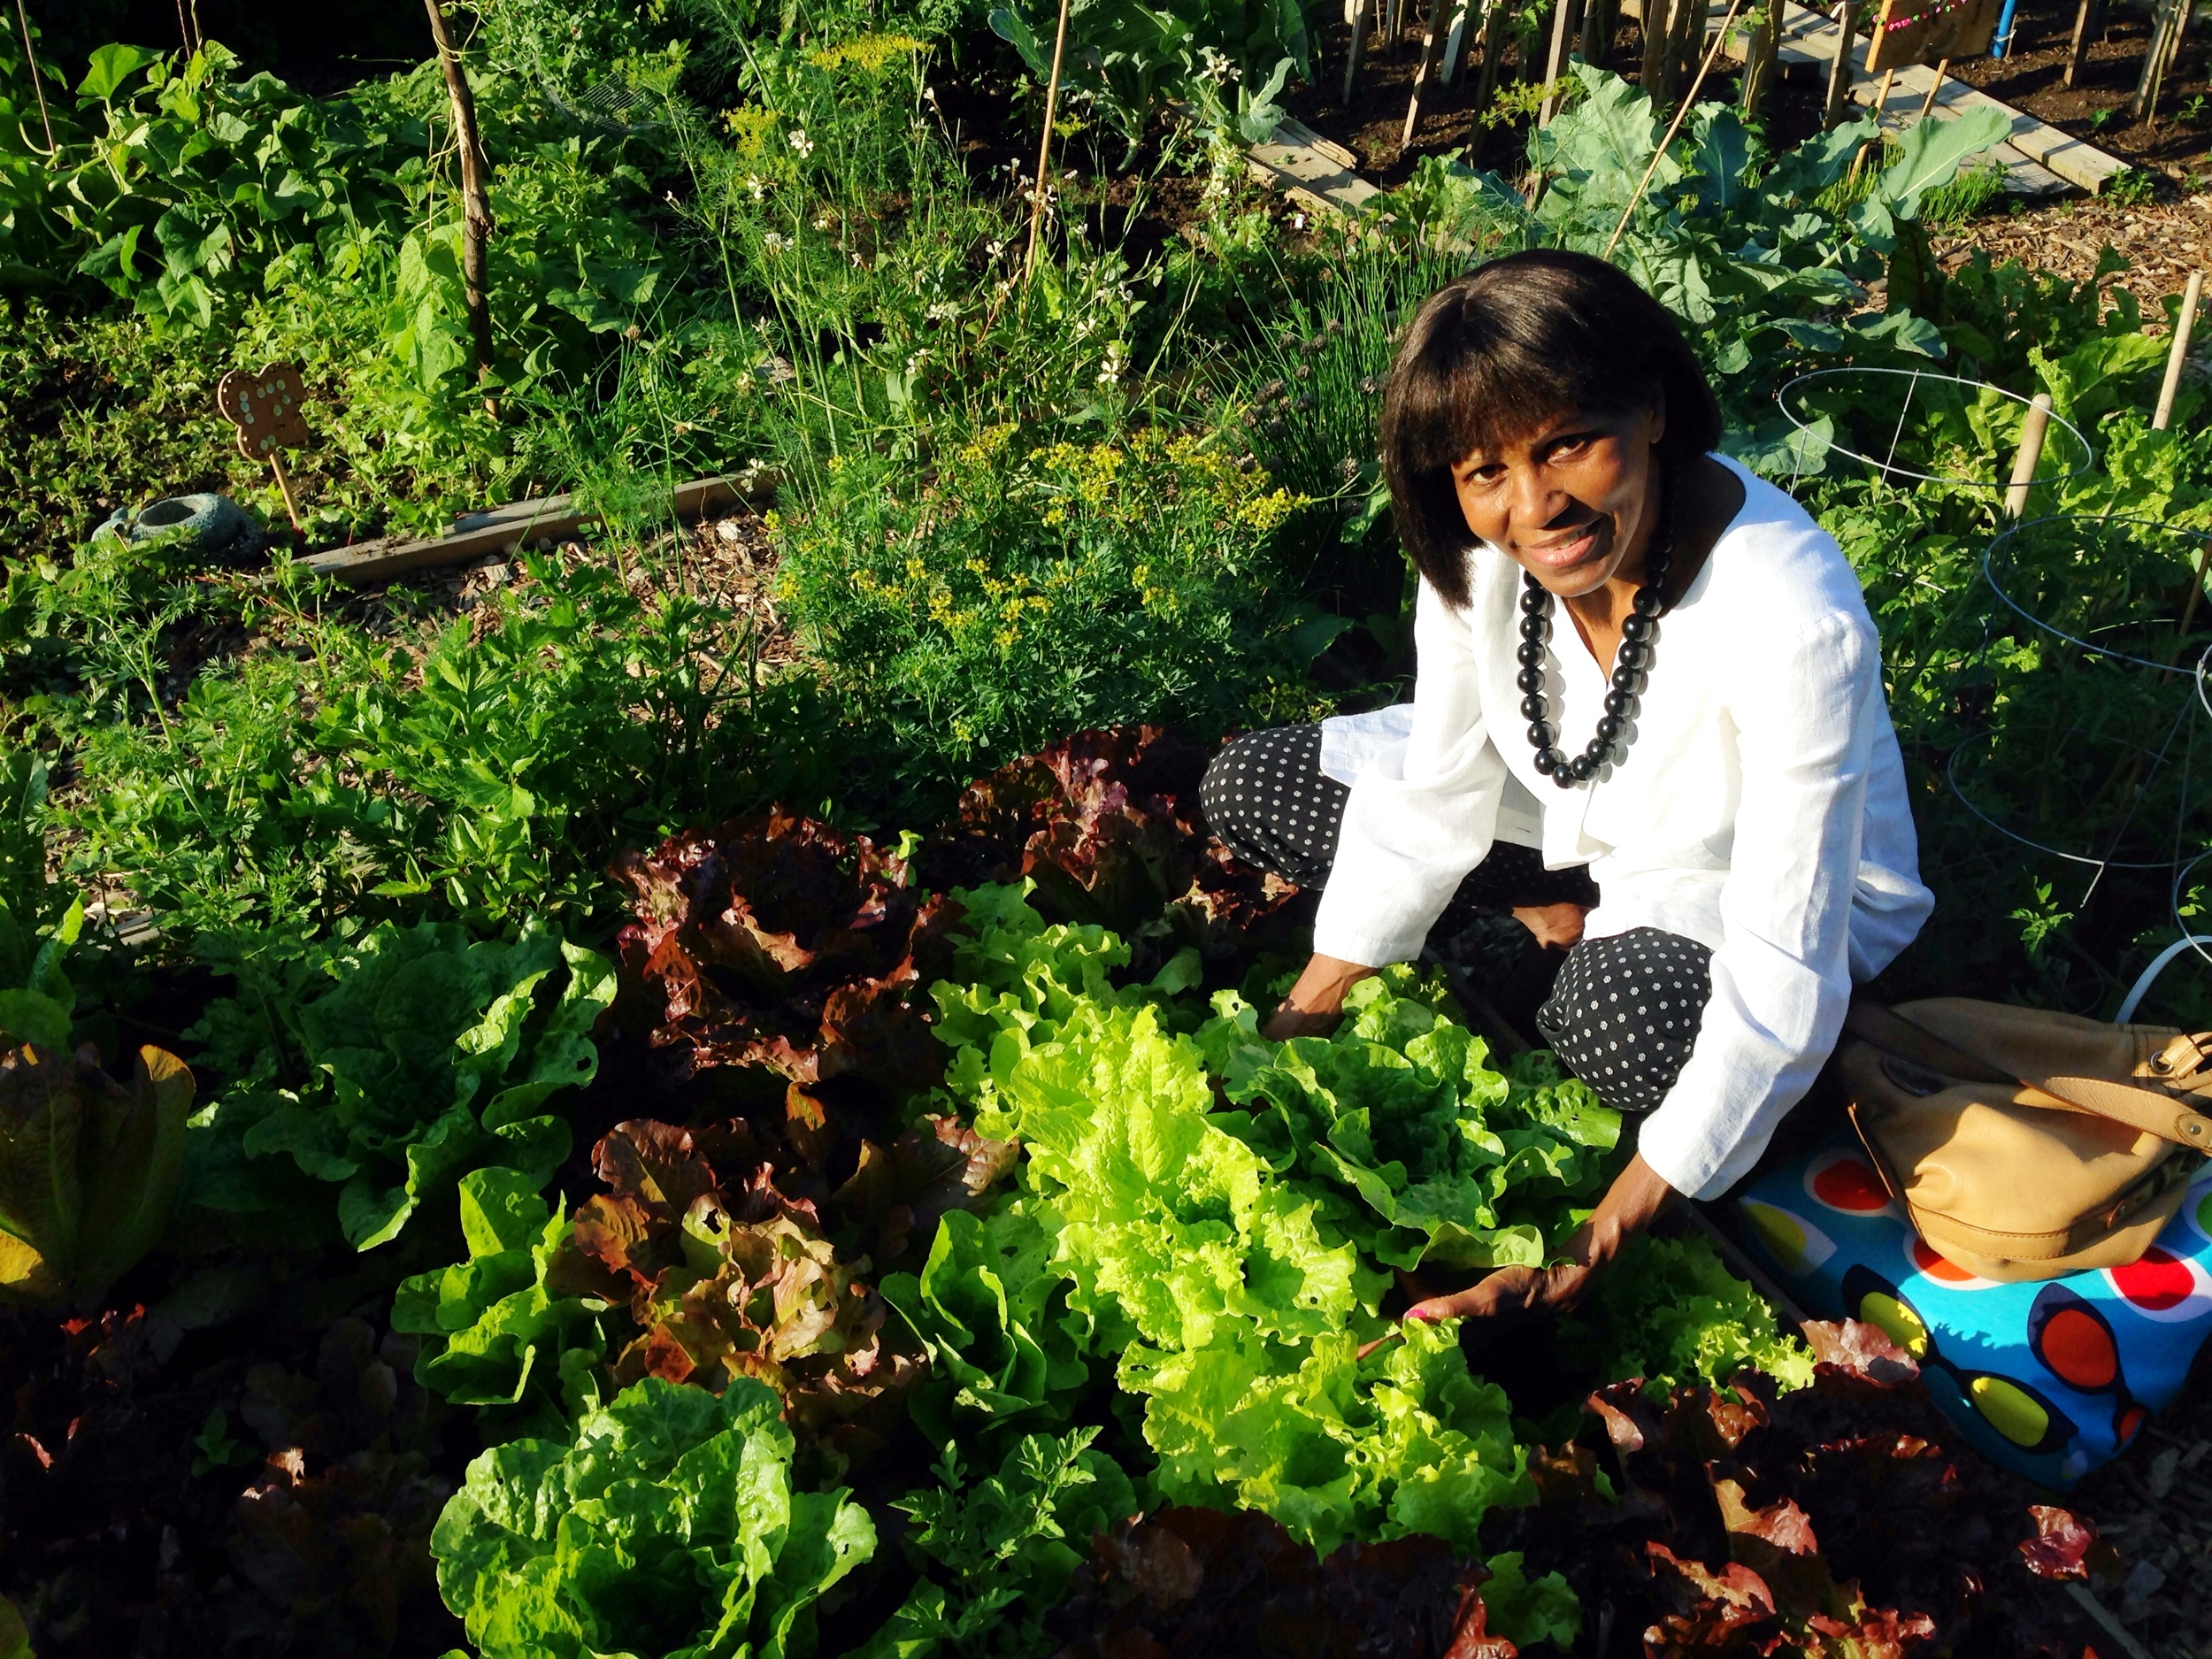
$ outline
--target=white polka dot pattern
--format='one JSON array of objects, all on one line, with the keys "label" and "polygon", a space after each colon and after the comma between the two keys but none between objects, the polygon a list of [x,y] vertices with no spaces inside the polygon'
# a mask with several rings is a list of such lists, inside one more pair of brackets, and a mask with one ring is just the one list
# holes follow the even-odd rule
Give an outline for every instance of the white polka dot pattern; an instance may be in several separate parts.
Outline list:
[{"label": "white polka dot pattern", "polygon": [[1643,1114],[1657,1107],[1673,1086],[1691,1050],[1710,990],[1709,949],[1686,937],[1640,926],[1621,933],[1582,941],[1571,950],[1552,994],[1536,1016],[1539,1030],[1571,1071],[1591,1085],[1606,1104],[1624,1112]]}]

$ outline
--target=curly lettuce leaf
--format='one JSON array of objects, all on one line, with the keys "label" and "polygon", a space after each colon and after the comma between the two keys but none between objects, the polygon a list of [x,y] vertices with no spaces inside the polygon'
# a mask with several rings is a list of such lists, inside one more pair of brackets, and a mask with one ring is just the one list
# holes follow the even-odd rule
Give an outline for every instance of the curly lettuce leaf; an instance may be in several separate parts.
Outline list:
[{"label": "curly lettuce leaf", "polygon": [[1765,1372],[1788,1391],[1811,1383],[1815,1357],[1801,1340],[1778,1332],[1773,1311],[1750,1285],[1733,1275],[1709,1240],[1694,1235],[1671,1240],[1641,1233],[1632,1240],[1601,1277],[1580,1318],[1563,1328],[1563,1353],[1609,1379],[1640,1377],[1656,1393],[1700,1380],[1717,1388],[1747,1367]]},{"label": "curly lettuce leaf", "polygon": [[1271,1043],[1258,1036],[1256,1013],[1233,991],[1216,995],[1217,1015],[1195,1038],[1231,1100],[1250,1114],[1222,1119],[1277,1171],[1325,1183],[1358,1198],[1359,1209],[1346,1232],[1384,1264],[1409,1269],[1425,1263],[1463,1270],[1541,1263],[1577,1222],[1572,1205],[1600,1189],[1619,1136],[1619,1118],[1544,1056],[1524,1056],[1506,1072],[1491,1066],[1486,1043],[1414,995],[1411,973],[1402,970],[1363,981],[1348,997],[1348,1019],[1334,1035]]}]

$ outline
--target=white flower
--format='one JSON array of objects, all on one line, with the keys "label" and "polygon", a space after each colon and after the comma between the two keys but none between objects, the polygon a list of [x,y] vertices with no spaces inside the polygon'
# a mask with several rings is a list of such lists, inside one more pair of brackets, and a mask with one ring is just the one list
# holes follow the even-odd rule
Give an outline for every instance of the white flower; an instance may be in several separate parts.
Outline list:
[{"label": "white flower", "polygon": [[994,260],[1002,256],[1006,248],[1006,243],[1002,241],[994,240],[988,243],[987,251],[989,257]]},{"label": "white flower", "polygon": [[803,128],[794,127],[787,137],[789,147],[803,159],[810,156],[814,149],[814,143],[807,135]]},{"label": "white flower", "polygon": [[812,222],[813,227],[818,232],[827,233],[832,229],[832,219],[826,212],[817,217]]},{"label": "white flower", "polygon": [[762,238],[764,250],[771,253],[779,253],[792,246],[791,239],[779,233],[768,232]]},{"label": "white flower", "polygon": [[957,317],[959,309],[956,303],[951,301],[941,300],[929,304],[925,313],[926,320],[933,322],[941,322],[953,319]]},{"label": "white flower", "polygon": [[753,200],[758,202],[764,198],[766,186],[766,181],[757,175],[749,175],[745,182],[745,187],[750,194]]},{"label": "white flower", "polygon": [[1291,223],[1294,229],[1302,230],[1306,227],[1306,218],[1302,211],[1291,215]]}]

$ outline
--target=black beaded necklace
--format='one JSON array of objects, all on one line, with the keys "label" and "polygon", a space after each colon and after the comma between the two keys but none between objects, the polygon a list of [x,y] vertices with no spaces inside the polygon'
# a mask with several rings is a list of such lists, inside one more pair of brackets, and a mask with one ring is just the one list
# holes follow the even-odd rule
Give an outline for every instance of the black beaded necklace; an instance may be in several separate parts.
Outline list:
[{"label": "black beaded necklace", "polygon": [[1534,767],[1563,788],[1586,781],[1609,761],[1619,761],[1626,749],[1620,735],[1644,688],[1673,552],[1675,488],[1671,472],[1662,477],[1659,526],[1645,559],[1645,578],[1633,597],[1632,613],[1623,620],[1621,641],[1595,733],[1582,753],[1570,760],[1554,746],[1558,733],[1548,719],[1544,664],[1552,628],[1554,598],[1532,572],[1524,572],[1516,684],[1525,695],[1520,706],[1535,754]]}]

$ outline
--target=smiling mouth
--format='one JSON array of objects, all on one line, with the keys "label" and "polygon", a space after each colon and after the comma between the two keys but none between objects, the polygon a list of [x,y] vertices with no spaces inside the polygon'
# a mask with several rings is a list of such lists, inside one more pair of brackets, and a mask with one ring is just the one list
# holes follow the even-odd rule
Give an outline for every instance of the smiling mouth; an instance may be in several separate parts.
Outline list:
[{"label": "smiling mouth", "polygon": [[1564,571],[1586,562],[1599,552],[1601,521],[1594,518],[1567,538],[1542,544],[1524,544],[1520,551],[1532,563],[1550,571]]}]

